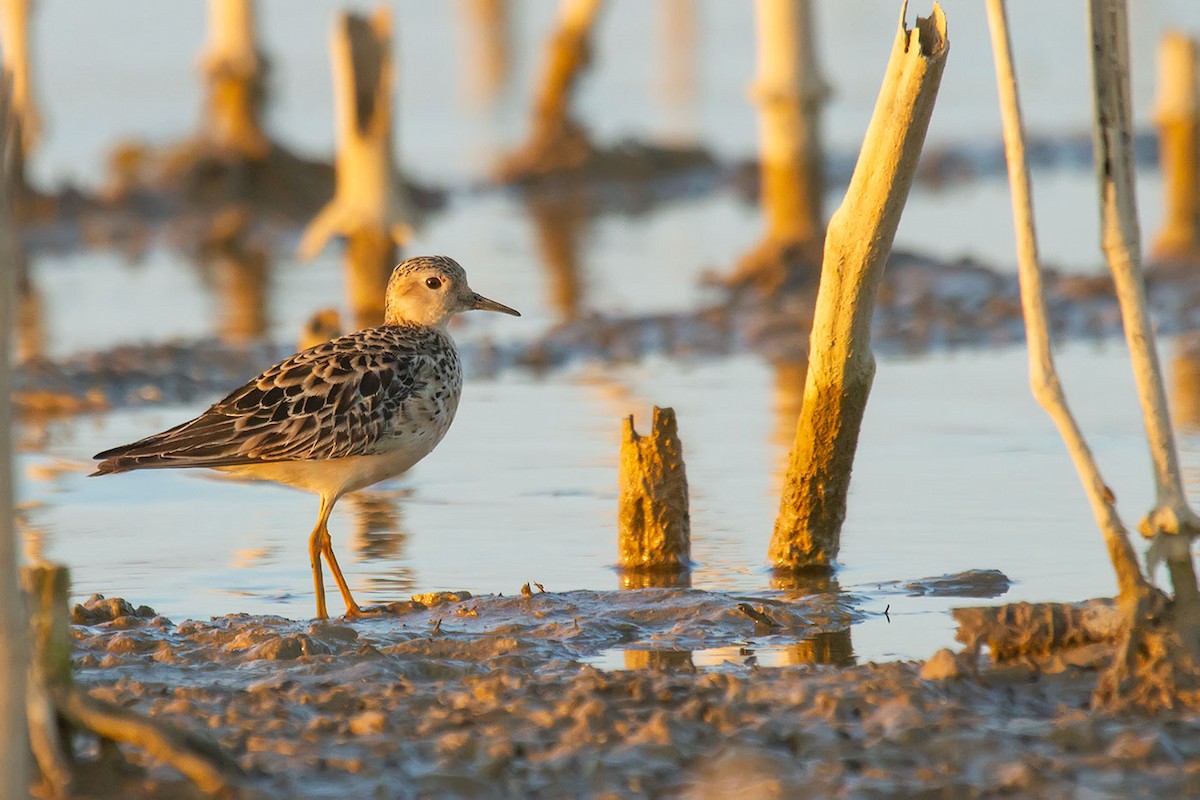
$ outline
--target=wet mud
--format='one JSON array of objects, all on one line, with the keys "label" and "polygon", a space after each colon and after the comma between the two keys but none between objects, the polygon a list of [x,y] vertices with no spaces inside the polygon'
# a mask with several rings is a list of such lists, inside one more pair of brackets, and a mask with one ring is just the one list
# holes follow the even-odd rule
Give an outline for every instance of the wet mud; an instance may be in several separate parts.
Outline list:
[{"label": "wet mud", "polygon": [[[759,668],[752,658],[703,669],[677,654],[721,644],[752,647],[764,637],[740,603],[770,614],[782,636],[800,645],[843,630],[856,614],[847,596],[753,598],[670,588],[613,593],[577,592],[475,597],[463,593],[426,596],[394,605],[378,617],[313,623],[240,615],[177,624],[123,601],[94,599],[75,611],[76,678],[92,694],[216,740],[247,772],[241,797],[795,797],[1192,796],[1200,790],[1200,716],[1183,711],[1148,717],[1087,711],[1097,661],[994,667],[943,651],[926,663],[869,664],[837,668],[820,663],[829,649],[796,647],[793,666]],[[81,797],[189,796],[179,776],[129,750],[120,761],[93,761],[95,751],[84,751],[93,778]],[[588,658],[615,643],[627,647],[625,669],[597,669]]]}]

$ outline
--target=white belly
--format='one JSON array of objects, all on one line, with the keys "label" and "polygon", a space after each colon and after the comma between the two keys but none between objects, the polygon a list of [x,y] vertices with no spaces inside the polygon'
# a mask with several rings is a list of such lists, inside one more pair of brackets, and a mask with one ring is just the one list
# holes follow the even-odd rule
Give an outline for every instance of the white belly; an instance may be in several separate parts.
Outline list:
[{"label": "white belly", "polygon": [[414,450],[410,448],[392,450],[383,454],[310,461],[286,461],[220,468],[218,469],[243,477],[273,481],[289,485],[333,499],[403,473],[431,451],[431,447]]}]

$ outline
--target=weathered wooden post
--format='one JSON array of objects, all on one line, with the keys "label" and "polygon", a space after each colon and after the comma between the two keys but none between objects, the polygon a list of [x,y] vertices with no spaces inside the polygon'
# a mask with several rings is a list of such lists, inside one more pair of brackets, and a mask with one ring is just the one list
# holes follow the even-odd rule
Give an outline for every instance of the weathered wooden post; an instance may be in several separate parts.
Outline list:
[{"label": "weathered wooden post", "polygon": [[824,233],[823,204],[823,150],[821,140],[821,111],[829,91],[820,74],[815,44],[815,27],[810,0],[756,0],[758,72],[752,94],[758,106],[761,204],[766,221],[765,240],[739,263],[733,281],[752,281],[767,289],[780,285],[791,274],[808,266],[812,272],[818,266]]},{"label": "weathered wooden post", "polygon": [[16,798],[29,797],[29,741],[26,717],[27,630],[18,580],[18,551],[14,521],[13,420],[11,393],[12,322],[16,310],[15,295],[16,244],[12,216],[13,174],[10,170],[17,150],[13,120],[11,83],[0,80],[0,239],[0,796]]},{"label": "weathered wooden post", "polygon": [[505,160],[498,170],[500,180],[510,181],[580,166],[587,160],[590,148],[585,131],[571,116],[570,105],[573,90],[590,61],[590,41],[591,35],[604,0],[562,0],[557,30],[549,43],[532,113],[531,132],[526,144]]},{"label": "weathered wooden post", "polygon": [[875,368],[870,345],[870,324],[878,286],[909,190],[937,94],[949,47],[945,16],[936,2],[929,18],[918,18],[915,31],[905,24],[906,2],[902,7],[900,25],[879,96],[846,197],[829,222],[812,332],[803,403],[768,557],[777,570],[828,569],[837,555],[854,455]]},{"label": "weathered wooden post", "polygon": [[209,0],[209,36],[201,62],[207,82],[207,98],[201,138],[216,151],[248,159],[262,159],[269,153],[271,145],[261,126],[260,120],[265,96],[267,63],[257,47],[253,3],[249,0]]},{"label": "weathered wooden post", "polygon": [[1177,31],[1167,31],[1161,41],[1158,54],[1158,94],[1156,105],[1155,120],[1159,130],[1160,160],[1165,192],[1165,212],[1163,224],[1153,242],[1152,253],[1157,260],[1193,260],[1200,256],[1200,88],[1198,84],[1198,46],[1196,40]]},{"label": "weathered wooden post", "polygon": [[[637,588],[649,585],[680,585],[675,577],[690,572],[690,517],[686,474],[675,414],[672,409],[654,407],[650,434],[641,437],[634,428],[632,415],[624,419],[618,476],[619,490],[618,513],[618,568],[622,571],[624,588]],[[647,574],[657,576],[660,580],[646,581]]]},{"label": "weathered wooden post", "polygon": [[[33,152],[40,142],[42,134],[42,124],[33,86],[29,29],[33,0],[0,0],[0,39],[3,43],[3,64],[5,72],[11,76],[11,108],[19,130],[19,165],[23,167],[24,159]],[[23,171],[17,170],[16,178],[23,182]]]},{"label": "weathered wooden post", "polygon": [[314,256],[335,233],[348,238],[345,260],[349,299],[357,328],[377,324],[383,319],[384,290],[392,268],[398,260],[398,248],[410,235],[409,220],[413,219],[408,195],[395,166],[391,145],[394,72],[391,50],[392,27],[390,11],[381,7],[369,19],[351,14],[340,14],[333,33],[332,50],[337,124],[336,195],[309,224],[302,237],[299,252],[305,260]]}]

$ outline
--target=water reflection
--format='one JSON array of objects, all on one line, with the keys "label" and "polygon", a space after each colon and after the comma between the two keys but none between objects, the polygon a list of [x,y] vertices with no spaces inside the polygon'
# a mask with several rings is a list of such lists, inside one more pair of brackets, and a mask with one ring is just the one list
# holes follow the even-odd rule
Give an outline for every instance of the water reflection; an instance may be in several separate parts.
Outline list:
[{"label": "water reflection", "polygon": [[560,323],[570,322],[578,318],[582,309],[584,286],[580,261],[581,244],[588,225],[589,209],[586,200],[574,193],[550,198],[533,193],[527,197],[526,208],[535,228],[537,249],[547,272],[549,292],[548,304],[555,312]]},{"label": "water reflection", "polygon": [[46,318],[43,294],[34,282],[28,258],[23,249],[18,247],[14,257],[14,266],[16,274],[17,305],[16,314],[16,355],[17,363],[24,363],[41,359],[45,356],[48,348]]},{"label": "water reflection", "polygon": [[1170,362],[1170,407],[1175,424],[1183,431],[1192,432],[1200,431],[1200,334],[1193,334],[1182,336],[1177,340],[1174,353]]},{"label": "water reflection", "polygon": [[650,588],[692,588],[691,573],[687,571],[665,570],[654,571],[632,570],[618,570],[618,587],[623,590],[632,590]]},{"label": "water reflection", "polygon": [[342,502],[347,505],[353,520],[350,546],[358,563],[380,562],[381,569],[367,574],[365,580],[367,593],[395,599],[397,595],[411,595],[416,588],[416,574],[404,557],[408,535],[403,526],[400,500],[411,496],[411,490],[364,490],[348,495]]},{"label": "water reflection", "polygon": [[775,450],[772,472],[772,493],[778,497],[782,491],[787,471],[791,449],[795,440],[803,399],[807,368],[807,361],[785,360],[773,361],[773,414],[774,422],[770,438]]},{"label": "water reflection", "polygon": [[254,247],[246,249],[238,247],[205,253],[201,265],[217,299],[217,329],[219,338],[227,344],[236,345],[249,343],[260,339],[266,334],[269,324],[267,301],[270,290],[270,263],[265,248]]},{"label": "water reflection", "polygon": [[595,666],[607,669],[646,670],[692,670],[730,666],[753,667],[778,667],[812,665],[844,667],[856,665],[856,657],[851,646],[849,630],[818,633],[800,642],[749,641],[727,646],[694,650],[678,649],[627,649],[615,648],[589,660]]}]

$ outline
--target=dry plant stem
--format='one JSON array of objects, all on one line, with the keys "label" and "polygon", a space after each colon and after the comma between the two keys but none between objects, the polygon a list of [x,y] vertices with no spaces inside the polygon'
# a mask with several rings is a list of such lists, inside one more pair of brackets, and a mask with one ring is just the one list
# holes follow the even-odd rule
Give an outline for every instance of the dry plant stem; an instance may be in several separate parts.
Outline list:
[{"label": "dry plant stem", "polygon": [[685,571],[690,569],[690,520],[686,474],[674,410],[655,407],[650,435],[640,437],[634,429],[632,415],[626,418],[623,425],[618,479],[619,485],[618,521],[619,532],[618,567],[625,570]]},{"label": "dry plant stem", "polygon": [[257,50],[252,0],[209,0],[209,37],[202,60],[202,68],[208,83],[208,93],[204,136],[209,143],[221,152],[252,159],[263,158],[268,152],[271,144],[259,124],[265,78],[265,61]]},{"label": "dry plant stem", "polygon": [[822,105],[828,91],[819,73],[815,47],[815,33],[810,0],[756,0],[758,71],[752,94],[759,107],[759,140],[763,206],[769,239],[790,242],[819,242],[824,232],[822,206],[823,183],[820,121]]},{"label": "dry plant stem", "polygon": [[29,744],[25,690],[28,665],[27,630],[18,580],[18,552],[13,512],[14,506],[11,381],[12,325],[15,311],[16,265],[16,244],[12,216],[13,183],[12,160],[17,148],[13,110],[10,105],[12,83],[6,76],[0,83],[0,234],[0,323],[0,797],[27,798],[29,790]]},{"label": "dry plant stem", "polygon": [[29,629],[33,644],[27,701],[32,747],[39,770],[56,797],[68,796],[72,782],[69,757],[69,736],[64,736],[54,700],[61,692],[69,690],[72,684],[72,674],[69,593],[69,570],[61,565],[40,564],[23,568],[21,575],[21,583],[28,599],[30,612]]},{"label": "dry plant stem", "polygon": [[1194,259],[1200,251],[1200,87],[1196,84],[1200,62],[1196,40],[1177,31],[1168,31],[1162,38],[1158,53],[1158,97],[1156,103],[1155,120],[1159,130],[1161,166],[1165,185],[1165,219],[1151,249],[1157,259]]},{"label": "dry plant stem", "polygon": [[411,232],[408,222],[413,216],[407,193],[397,172],[392,153],[392,97],[395,78],[391,50],[392,28],[390,13],[382,7],[369,19],[349,14],[340,15],[335,25],[331,45],[334,80],[337,150],[335,196],[308,225],[300,242],[299,255],[306,260],[315,256],[333,235],[352,236],[363,230],[388,235],[396,244],[403,245]]},{"label": "dry plant stem", "polygon": [[915,31],[907,29],[903,4],[897,36],[878,99],[846,197],[828,225],[802,408],[769,553],[770,560],[779,571],[829,566],[837,555],[855,449],[876,366],[870,347],[870,324],[878,286],[909,190],[934,105],[949,46],[945,15],[936,3],[929,18],[918,18]]},{"label": "dry plant stem", "polygon": [[11,108],[20,127],[20,152],[26,156],[34,151],[40,142],[42,133],[41,118],[34,95],[31,66],[29,26],[33,0],[0,0],[0,37],[3,41],[3,59],[4,69],[11,79]]},{"label": "dry plant stem", "polygon": [[986,0],[993,47],[1016,234],[1019,278],[1028,349],[1030,387],[1034,397],[1052,419],[1065,443],[1088,497],[1117,575],[1122,602],[1134,602],[1149,590],[1127,532],[1115,509],[1111,493],[1104,481],[1090,449],[1069,407],[1054,363],[1037,244],[1023,123],[1009,39],[1004,0]]},{"label": "dry plant stem", "polygon": [[1134,191],[1127,20],[1124,0],[1089,0],[1094,97],[1094,147],[1101,198],[1102,246],[1113,276],[1151,452],[1156,488],[1156,505],[1138,527],[1144,536],[1155,538],[1152,550],[1166,560],[1182,619],[1200,619],[1200,602],[1189,542],[1200,530],[1200,521],[1186,503],[1165,392],[1145,295],[1145,286],[1140,256],[1140,235]]},{"label": "dry plant stem", "polygon": [[58,699],[60,711],[74,726],[89,730],[100,736],[116,742],[129,744],[143,750],[153,757],[173,767],[193,781],[202,792],[213,794],[224,791],[236,784],[241,771],[234,762],[205,740],[184,733],[154,720],[142,717],[121,707],[98,700],[77,689],[60,692]]}]

